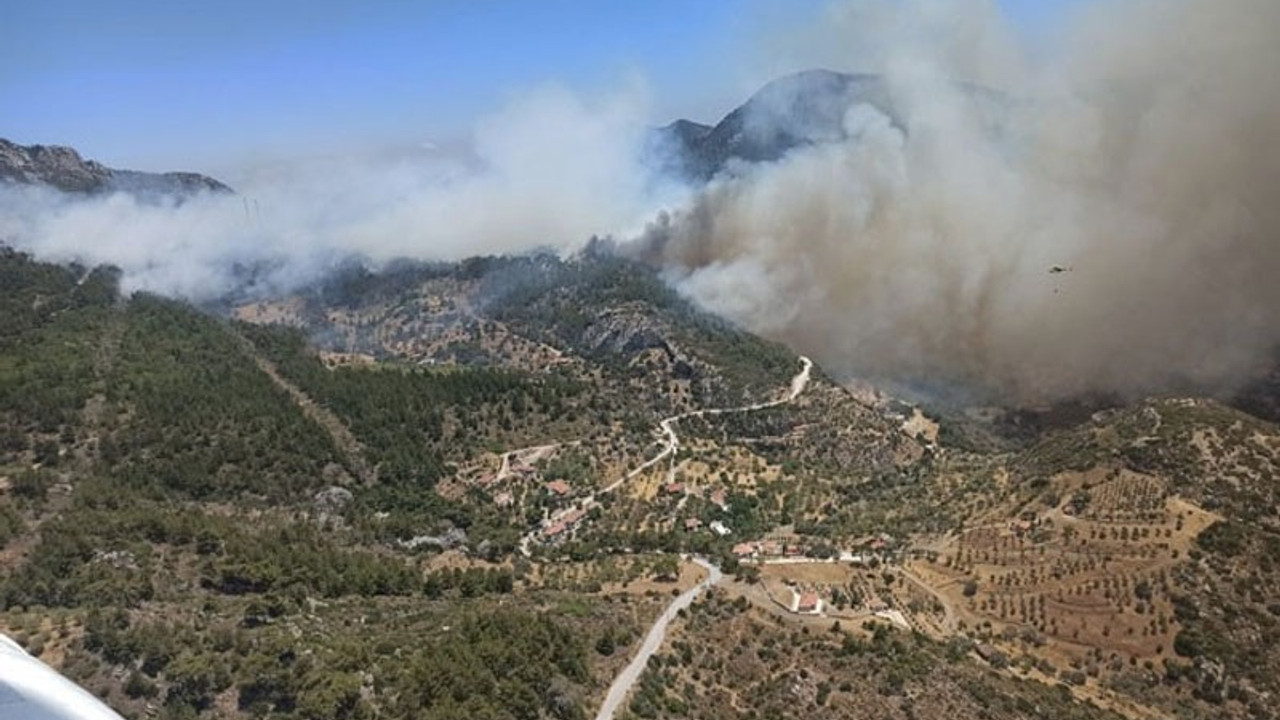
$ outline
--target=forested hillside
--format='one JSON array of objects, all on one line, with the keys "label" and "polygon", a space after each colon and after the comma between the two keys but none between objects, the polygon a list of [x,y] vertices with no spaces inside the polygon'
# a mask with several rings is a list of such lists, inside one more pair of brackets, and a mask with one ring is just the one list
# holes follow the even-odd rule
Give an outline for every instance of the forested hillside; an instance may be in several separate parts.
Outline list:
[{"label": "forested hillside", "polygon": [[726,571],[726,580],[684,612],[623,708],[633,718],[857,717],[869,706],[889,718],[948,711],[959,720],[994,717],[1275,717],[1277,612],[1275,483],[1280,434],[1272,424],[1207,400],[1159,399],[1018,431],[947,416],[938,424],[903,402],[842,387],[791,353],[698,311],[644,267],[604,254],[479,258],[452,265],[397,264],[380,273],[351,267],[288,298],[231,299],[206,309],[148,294],[121,295],[115,270],[55,265],[0,251],[0,630],[131,718],[583,718],[591,715],[661,609],[703,573],[675,553],[696,552]]}]

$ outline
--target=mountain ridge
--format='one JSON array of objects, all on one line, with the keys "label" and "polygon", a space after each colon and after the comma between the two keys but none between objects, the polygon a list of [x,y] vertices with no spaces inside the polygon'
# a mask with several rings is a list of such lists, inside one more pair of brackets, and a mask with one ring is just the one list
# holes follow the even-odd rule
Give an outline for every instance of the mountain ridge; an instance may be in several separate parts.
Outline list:
[{"label": "mountain ridge", "polygon": [[157,173],[111,168],[96,161],[83,158],[78,151],[69,146],[33,144],[25,146],[0,137],[0,182],[24,185],[44,185],[66,193],[91,194],[122,192],[149,199],[168,196],[182,198],[203,192],[226,193],[234,192],[229,186],[211,177],[193,172],[177,171]]},{"label": "mountain ridge", "polygon": [[[846,140],[850,134],[845,122],[849,110],[864,104],[884,114],[893,126],[906,133],[909,125],[899,87],[883,74],[849,73],[817,68],[788,74],[768,82],[712,126],[681,118],[656,130],[650,143],[663,171],[691,181],[706,182],[723,173],[734,174],[736,165],[778,161],[796,148]],[[998,132],[1000,122],[988,109],[1003,106],[1007,99],[999,92],[974,83],[954,80],[950,85],[973,103],[980,116],[988,115],[983,124]]]}]

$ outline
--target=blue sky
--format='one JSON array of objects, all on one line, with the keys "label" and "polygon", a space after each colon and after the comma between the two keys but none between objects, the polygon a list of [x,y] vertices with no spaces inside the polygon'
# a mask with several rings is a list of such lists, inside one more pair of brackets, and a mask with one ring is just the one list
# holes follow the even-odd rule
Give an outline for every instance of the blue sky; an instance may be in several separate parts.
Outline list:
[{"label": "blue sky", "polygon": [[[730,81],[742,42],[783,15],[814,14],[822,5],[821,0],[575,0],[72,0],[0,2],[0,25],[9,29],[0,48],[0,135],[20,142],[68,143],[111,165],[149,169],[203,165],[269,148],[282,152],[316,152],[350,143],[415,141],[461,134],[476,117],[492,111],[513,93],[545,82],[558,82],[583,93],[599,92],[628,77],[642,77],[656,99],[655,122],[683,114],[707,121],[741,97],[742,89]],[[1012,21],[1029,33],[1039,32],[1069,0],[1000,0]]]}]

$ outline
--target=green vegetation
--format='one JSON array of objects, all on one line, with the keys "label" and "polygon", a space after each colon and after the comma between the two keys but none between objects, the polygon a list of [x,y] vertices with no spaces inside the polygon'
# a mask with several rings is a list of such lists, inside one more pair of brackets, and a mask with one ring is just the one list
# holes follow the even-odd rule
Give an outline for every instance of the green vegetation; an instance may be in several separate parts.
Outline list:
[{"label": "green vegetation", "polygon": [[0,462],[12,462],[18,454],[34,451],[46,465],[57,463],[59,449],[74,440],[78,415],[95,388],[97,352],[113,312],[117,274],[111,271],[58,266],[34,262],[28,257],[0,246]]},{"label": "green vegetation", "polygon": [[[832,718],[999,717],[1048,717],[1080,720],[1118,717],[1098,707],[1072,700],[1070,694],[1042,684],[996,675],[963,660],[966,653],[928,640],[918,633],[901,633],[882,623],[871,623],[857,631],[842,629],[837,622],[826,631],[783,624],[749,611],[747,602],[715,592],[689,610],[686,631],[672,642],[670,652],[654,655],[629,706],[629,718],[828,717]],[[720,689],[731,684],[735,691],[732,699]]]},{"label": "green vegetation", "polygon": [[[1032,554],[1086,539],[1039,523],[1039,515],[1104,534],[1114,543],[1139,543],[1159,570],[1130,582],[1104,576],[1092,590],[1123,595],[1143,635],[1162,633],[1150,657],[1092,656],[1061,669],[1013,651],[979,666],[970,641],[942,645],[880,626],[794,626],[716,591],[685,614],[669,647],[656,657],[628,709],[635,717],[1107,717],[1101,710],[1071,701],[1071,686],[1109,687],[1183,716],[1275,717],[1268,703],[1280,690],[1280,525],[1275,427],[1209,401],[1150,401],[1049,431],[1022,417],[1005,436],[944,423],[944,452],[902,435],[901,410],[864,407],[820,374],[794,405],[681,420],[676,486],[666,487],[661,462],[621,492],[609,493],[556,542],[534,543],[532,560],[512,555],[523,533],[656,452],[655,425],[664,416],[779,397],[799,366],[793,354],[698,311],[647,268],[615,257],[480,258],[453,265],[402,265],[377,273],[351,267],[288,305],[295,328],[232,322],[180,302],[143,294],[121,298],[115,270],[52,266],[4,249],[0,256],[0,588],[5,630],[132,717],[397,718],[585,718],[632,642],[674,590],[678,550],[705,554],[760,588],[777,576],[731,557],[732,545],[782,531],[812,557],[878,546],[871,583],[902,603],[912,622],[930,617],[894,568],[921,532],[936,540],[975,526],[1000,539],[1011,518],[1038,518],[1015,546]],[[966,570],[951,556],[952,592],[978,609],[1031,578]],[[1190,544],[1183,531],[1185,499],[1221,516]],[[1084,557],[1081,572],[1123,571],[1124,557]],[[1063,685],[1026,684],[1006,674],[1035,667]],[[989,624],[963,629],[979,642],[1014,643]],[[551,478],[568,481],[564,497],[545,489]],[[1144,473],[1121,488],[1116,476],[1127,469]],[[316,347],[375,357],[321,356]],[[1029,627],[1023,642],[1053,642]],[[1170,526],[1148,538],[1153,517]]]},{"label": "green vegetation", "polygon": [[341,461],[328,434],[300,411],[283,390],[277,388],[243,351],[222,323],[175,302],[142,295],[134,297],[123,312],[124,330],[107,384],[108,415],[131,415],[119,430],[100,441],[99,450],[108,474],[127,485],[197,499],[258,495],[273,504],[297,502],[321,483],[324,466]]},{"label": "green vegetation", "polygon": [[241,324],[236,327],[290,379],[312,398],[337,414],[350,428],[378,465],[379,480],[390,485],[414,484],[429,487],[444,474],[446,460],[462,460],[483,447],[518,420],[544,416],[553,425],[562,419],[581,387],[573,381],[551,375],[540,377],[498,369],[466,368],[443,372],[418,369],[380,370],[346,367],[327,370],[307,348],[304,336],[298,331]]},{"label": "green vegetation", "polygon": [[[57,645],[65,654],[64,673],[105,695],[129,717],[150,716],[143,704],[156,704],[161,718],[220,715],[227,706],[247,716],[318,718],[579,717],[588,677],[586,642],[556,618],[515,606],[463,612],[449,604],[423,615],[424,592],[470,598],[514,591],[511,571],[470,570],[422,575],[415,555],[370,542],[387,528],[405,536],[432,522],[465,521],[478,531],[472,512],[430,491],[449,463],[502,435],[500,417],[493,433],[469,433],[464,422],[504,405],[514,423],[528,414],[563,414],[578,389],[569,381],[496,371],[447,373],[326,371],[287,331],[263,330],[253,335],[304,386],[354,428],[384,478],[346,505],[319,514],[312,496],[321,488],[350,482],[354,472],[328,432],[264,371],[231,326],[188,305],[147,295],[118,298],[114,271],[58,267],[6,250],[0,256],[0,456],[0,548],[24,541],[12,564],[0,569],[0,612],[9,630],[37,654]],[[512,545],[519,530],[493,518],[490,527]],[[375,516],[380,507],[413,507],[412,518]],[[48,620],[58,623],[53,631],[16,631]],[[351,617],[377,618],[372,636]],[[412,640],[422,632],[438,636],[432,644]]]},{"label": "green vegetation", "polygon": [[[620,373],[643,373],[643,366],[628,365],[636,351],[648,348],[681,349],[714,370],[717,377],[695,384],[696,401],[709,406],[737,403],[746,398],[759,398],[785,385],[797,368],[794,354],[781,345],[762,340],[696,308],[667,285],[653,271],[629,261],[603,254],[565,261],[547,255],[524,258],[485,258],[468,261],[463,270],[482,276],[482,295],[493,298],[486,310],[497,320],[507,322],[557,346],[568,348]],[[647,319],[659,319],[660,328],[645,322],[618,347],[615,335],[600,328],[600,309],[631,311]],[[698,373],[692,367],[678,370],[692,377]]]},{"label": "green vegetation", "polygon": [[[278,602],[243,606],[244,621],[236,622],[233,604],[206,604],[204,617],[194,625],[179,618],[151,619],[119,612],[92,612],[87,616],[83,648],[68,660],[71,672],[84,671],[79,680],[92,687],[101,680],[91,669],[99,659],[131,669],[122,691],[127,696],[157,702],[165,719],[216,714],[214,705],[229,705],[247,716],[286,718],[401,718],[406,719],[476,717],[517,720],[582,717],[581,697],[588,674],[583,640],[545,614],[501,608],[441,609],[416,610],[397,605],[383,608],[363,601],[318,609],[319,615],[300,615],[295,607]],[[355,615],[378,622],[353,628],[344,617]],[[306,633],[300,643],[293,631]]]}]

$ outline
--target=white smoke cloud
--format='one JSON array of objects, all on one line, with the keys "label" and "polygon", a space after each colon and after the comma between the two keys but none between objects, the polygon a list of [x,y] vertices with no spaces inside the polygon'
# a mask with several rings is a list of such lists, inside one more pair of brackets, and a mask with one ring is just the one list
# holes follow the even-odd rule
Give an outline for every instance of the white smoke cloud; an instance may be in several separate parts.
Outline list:
[{"label": "white smoke cloud", "polygon": [[[1230,389],[1259,368],[1280,341],[1280,87],[1272,76],[1280,64],[1280,4],[1272,0],[1122,0],[1088,5],[1059,32],[1027,52],[991,0],[834,0],[816,21],[775,28],[750,61],[771,73],[818,67],[883,74],[893,113],[862,104],[845,116],[846,140],[800,148],[783,159],[716,180],[694,194],[655,185],[640,155],[646,130],[646,92],[627,86],[611,97],[587,100],[555,86],[531,92],[477,126],[470,159],[425,164],[384,158],[331,160],[237,182],[237,197],[206,197],[175,207],[147,206],[122,195],[74,203],[31,189],[0,193],[0,237],[50,258],[114,263],[124,269],[127,286],[198,298],[229,288],[235,263],[270,263],[279,287],[306,282],[353,252],[377,261],[400,257],[443,259],[548,246],[571,249],[597,233],[633,238],[651,220],[642,245],[675,286],[709,308],[807,353],[836,374],[900,382],[967,387],[1028,403],[1093,392],[1142,393],[1187,388]],[[977,83],[1000,91],[991,97],[954,81]]]},{"label": "white smoke cloud", "polygon": [[476,125],[469,158],[419,152],[416,160],[350,152],[293,165],[278,164],[236,183],[237,196],[204,195],[178,205],[142,203],[127,195],[72,199],[30,187],[0,190],[0,238],[48,259],[114,264],[122,268],[126,287],[199,299],[233,288],[235,265],[270,263],[272,283],[281,290],[310,280],[353,253],[377,262],[403,257],[441,260],[546,247],[567,250],[582,244],[594,233],[629,233],[642,226],[662,191],[643,170],[641,150],[647,127],[647,92],[633,82],[610,96],[588,100],[560,86],[546,86],[514,98],[504,109]]},{"label": "white smoke cloud", "polygon": [[[883,72],[906,134],[872,107],[854,107],[846,119],[847,141],[797,149],[781,161],[715,182],[687,210],[669,215],[650,230],[661,242],[658,258],[685,293],[751,328],[788,342],[838,373],[907,382],[961,384],[1031,403],[1086,392],[1141,393],[1179,388],[1228,389],[1254,371],[1280,343],[1280,183],[1280,86],[1267,76],[1280,66],[1280,5],[1269,0],[1118,2],[1093,7],[1056,41],[1057,52],[1038,65],[1016,52],[990,2],[857,0],[835,3],[811,44],[817,53],[830,53],[832,36],[847,32],[850,61],[841,66]],[[995,83],[1007,100],[992,104],[955,84],[955,80]]]}]

